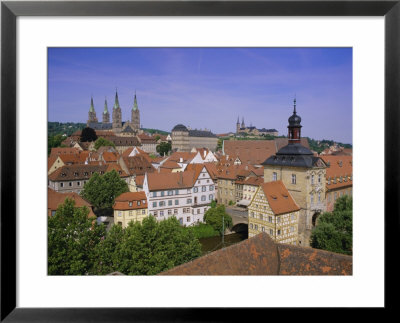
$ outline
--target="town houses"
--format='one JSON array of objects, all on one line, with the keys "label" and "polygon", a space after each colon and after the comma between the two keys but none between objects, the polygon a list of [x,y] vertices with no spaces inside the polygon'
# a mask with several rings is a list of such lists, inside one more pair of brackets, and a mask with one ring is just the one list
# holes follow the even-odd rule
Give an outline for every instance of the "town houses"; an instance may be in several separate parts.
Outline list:
[{"label": "town houses", "polygon": [[[275,129],[259,129],[239,124],[239,118],[236,127],[236,135],[242,140],[236,140],[234,135],[221,142],[222,149],[217,150],[218,138],[210,129],[194,130],[179,123],[167,134],[147,133],[142,129],[136,93],[134,95],[130,121],[123,122],[118,95],[116,91],[111,120],[105,100],[102,123],[97,120],[93,97],[90,102],[87,126],[93,129],[97,136],[106,139],[113,146],[102,146],[96,150],[94,142],[81,142],[82,131],[77,131],[62,142],[65,147],[52,148],[48,158],[48,183],[49,197],[56,196],[60,200],[59,194],[69,194],[77,198],[90,178],[96,173],[101,176],[114,170],[121,179],[127,183],[129,191],[116,197],[111,213],[104,218],[104,214],[100,215],[98,222],[125,227],[131,222],[142,222],[145,217],[152,216],[159,222],[174,216],[182,226],[192,226],[204,221],[204,216],[213,201],[230,209],[245,211],[249,237],[262,233],[267,233],[274,242],[279,243],[309,246],[311,232],[316,225],[321,214],[326,211],[332,211],[335,202],[340,196],[352,194],[352,149],[338,147],[323,151],[321,155],[311,150],[307,139],[301,136],[302,129],[301,118],[298,114],[295,99],[292,114],[288,120],[288,137],[278,137]],[[243,140],[243,134],[276,136],[259,140]],[[163,154],[157,153],[157,146],[163,143],[171,145],[171,151]],[[54,202],[50,211],[54,213]]]}]

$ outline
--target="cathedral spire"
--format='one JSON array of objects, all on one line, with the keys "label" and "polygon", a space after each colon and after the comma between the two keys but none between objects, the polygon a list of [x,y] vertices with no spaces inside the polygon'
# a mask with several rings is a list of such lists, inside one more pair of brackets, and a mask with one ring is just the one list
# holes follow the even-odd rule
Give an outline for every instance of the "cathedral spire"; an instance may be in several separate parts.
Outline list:
[{"label": "cathedral spire", "polygon": [[103,113],[105,114],[108,113],[107,99],[105,97],[104,111]]},{"label": "cathedral spire", "polygon": [[93,97],[91,95],[91,101],[90,110],[88,111],[92,112],[95,112],[94,107],[93,101]]},{"label": "cathedral spire", "polygon": [[296,96],[294,99],[294,109],[293,114],[296,114]]},{"label": "cathedral spire", "polygon": [[136,111],[137,109],[138,111],[138,107],[136,95],[136,91],[135,90],[134,100],[134,104],[132,108],[132,110]]},{"label": "cathedral spire", "polygon": [[117,89],[116,88],[115,101],[113,108],[115,108],[113,109],[120,108],[118,97]]}]

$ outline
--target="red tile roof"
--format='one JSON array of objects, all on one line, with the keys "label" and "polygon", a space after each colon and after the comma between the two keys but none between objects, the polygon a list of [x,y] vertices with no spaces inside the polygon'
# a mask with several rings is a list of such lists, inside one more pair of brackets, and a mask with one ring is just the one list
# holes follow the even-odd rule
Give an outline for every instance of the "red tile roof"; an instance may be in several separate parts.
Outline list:
[{"label": "red tile roof", "polygon": [[81,207],[85,206],[89,208],[89,212],[88,217],[96,217],[92,210],[92,205],[81,197],[80,198],[79,194],[73,192],[69,193],[60,193],[48,188],[48,215],[51,216],[51,212],[57,210],[58,206],[64,203],[66,198],[69,198],[75,201],[75,207]]},{"label": "red tile roof", "polygon": [[271,208],[275,215],[283,214],[293,212],[300,210],[300,208],[294,200],[282,181],[278,180],[280,181],[276,181],[268,182],[264,183],[260,186],[263,191],[266,198]]},{"label": "red tile roof", "polygon": [[[326,164],[329,165],[326,169],[326,186],[327,190],[332,190],[352,186],[352,156],[342,155],[344,156],[330,155],[323,155],[321,157]],[[330,184],[327,183],[330,178]],[[336,183],[332,180],[335,179]],[[349,179],[351,175],[351,180]]]},{"label": "red tile roof", "polygon": [[114,210],[128,210],[143,209],[147,208],[147,198],[145,194],[145,192],[127,192],[122,194],[116,198],[113,207]]},{"label": "red tile roof", "polygon": [[161,173],[156,172],[147,174],[148,184],[150,192],[151,191],[164,190],[175,189],[188,188],[192,188],[194,184],[197,179],[195,171],[184,171],[186,172],[166,173]]},{"label": "red tile roof", "polygon": [[331,252],[310,248],[276,243],[269,237],[267,233],[261,233],[253,237],[231,246],[218,250],[189,262],[160,273],[159,275],[352,275],[352,256],[343,255]]}]

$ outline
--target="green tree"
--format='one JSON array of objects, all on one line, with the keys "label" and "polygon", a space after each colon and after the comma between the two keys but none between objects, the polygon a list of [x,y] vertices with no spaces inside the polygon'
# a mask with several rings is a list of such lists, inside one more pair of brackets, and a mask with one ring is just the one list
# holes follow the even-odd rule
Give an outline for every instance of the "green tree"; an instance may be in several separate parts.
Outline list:
[{"label": "green tree", "polygon": [[160,144],[156,146],[156,150],[159,154],[163,156],[168,154],[168,152],[172,150],[172,146],[171,143],[167,142],[161,142]]},{"label": "green tree", "polygon": [[99,137],[95,142],[94,148],[97,150],[101,147],[104,146],[111,146],[115,148],[115,144],[112,142],[102,137]]},{"label": "green tree", "polygon": [[157,141],[161,139],[160,135],[156,135],[155,138],[156,142]]},{"label": "green tree", "polygon": [[51,148],[53,148],[65,146],[66,145],[62,145],[62,143],[66,138],[66,137],[60,134],[59,134],[52,136],[48,136],[48,154],[50,154],[51,150]]},{"label": "green tree", "polygon": [[200,243],[191,230],[180,226],[179,221],[174,217],[158,222],[151,215],[140,222],[131,222],[126,229],[112,229],[100,244],[97,253],[105,257],[98,257],[98,263],[94,266],[98,273],[105,273],[115,271],[119,271],[128,275],[153,275],[194,259],[201,255],[201,247]]},{"label": "green tree", "polygon": [[314,248],[321,249],[344,254],[352,255],[352,197],[345,195],[345,196],[338,198],[335,203],[333,212],[326,212],[321,215],[318,220],[317,225],[314,229],[311,236],[311,246]]},{"label": "green tree", "polygon": [[97,136],[95,130],[89,127],[87,127],[83,129],[80,137],[80,141],[83,142],[90,142],[95,141],[97,140]]},{"label": "green tree", "polygon": [[94,251],[95,259],[93,267],[91,274],[100,275],[105,275],[115,271],[119,271],[121,265],[121,261],[120,248],[124,240],[124,232],[121,226],[117,225],[113,225],[107,234],[96,246]]},{"label": "green tree", "polygon": [[98,173],[93,174],[89,181],[85,184],[81,193],[82,197],[87,200],[97,209],[110,209],[113,205],[116,197],[121,194],[129,191],[127,183],[122,179],[120,177],[116,171],[112,170],[111,172],[108,172],[103,175],[99,175]]},{"label": "green tree", "polygon": [[230,215],[226,213],[224,205],[218,205],[217,207],[208,209],[204,215],[204,219],[205,223],[211,225],[214,229],[215,230],[219,232],[222,237],[223,232],[223,228],[227,228],[231,226],[232,224],[232,219]]},{"label": "green tree", "polygon": [[101,239],[105,234],[105,230],[104,225],[97,225],[95,218],[88,218],[89,210],[87,207],[75,207],[75,202],[71,199],[67,198],[63,204],[59,206],[54,216],[48,218],[48,275],[81,275],[88,274],[92,269],[94,258],[94,249]]}]

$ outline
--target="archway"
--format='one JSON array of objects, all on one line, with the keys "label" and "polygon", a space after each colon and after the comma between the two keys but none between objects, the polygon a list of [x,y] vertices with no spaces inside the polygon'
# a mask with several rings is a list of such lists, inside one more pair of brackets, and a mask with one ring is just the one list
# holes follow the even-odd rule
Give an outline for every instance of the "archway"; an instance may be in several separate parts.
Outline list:
[{"label": "archway", "polygon": [[318,219],[320,215],[319,211],[318,213],[317,211],[312,217],[312,226],[313,228],[317,225]]}]

